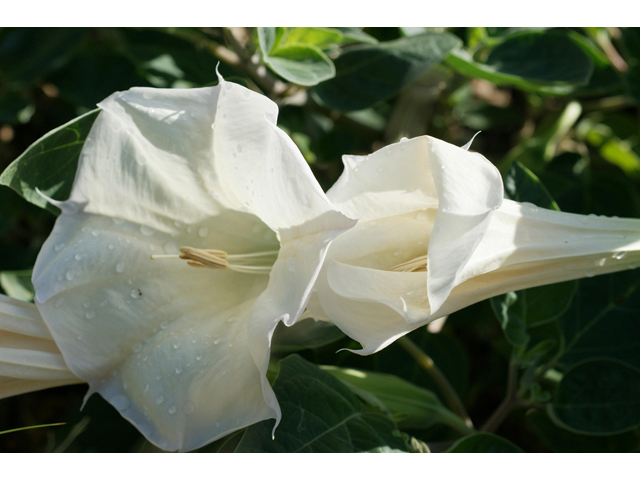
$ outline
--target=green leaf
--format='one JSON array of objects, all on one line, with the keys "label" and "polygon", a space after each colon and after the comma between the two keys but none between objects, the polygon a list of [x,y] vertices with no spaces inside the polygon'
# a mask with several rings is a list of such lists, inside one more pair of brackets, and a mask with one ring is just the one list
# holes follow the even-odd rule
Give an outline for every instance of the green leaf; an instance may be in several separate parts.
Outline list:
[{"label": "green leaf", "polygon": [[454,48],[462,42],[456,37],[447,33],[433,33],[404,38],[371,46],[360,46],[347,50],[335,60],[336,74],[334,78],[315,87],[314,91],[325,104],[332,108],[346,111],[364,109],[390,97],[434,66]]},{"label": "green leaf", "polygon": [[257,30],[258,38],[260,47],[264,57],[267,57],[273,49],[278,43],[284,33],[284,29],[273,27],[258,27]]},{"label": "green leaf", "polygon": [[6,271],[0,272],[0,285],[6,294],[10,297],[20,300],[29,302],[32,301],[35,295],[35,290],[31,281],[32,270],[23,270],[21,271]]},{"label": "green leaf", "polygon": [[398,450],[407,451],[407,447],[394,423],[385,416],[370,410],[348,387],[328,373],[296,355],[291,355],[280,362],[280,372],[273,386],[276,395],[282,410],[282,420],[275,433],[275,440],[272,440],[273,419],[249,427],[236,450],[238,452],[361,452],[387,448]]},{"label": "green leaf", "polygon": [[360,28],[350,27],[334,27],[341,32],[345,41],[361,42],[364,43],[375,44],[379,41],[374,37],[363,32]]},{"label": "green leaf", "polygon": [[550,94],[563,95],[571,93],[576,87],[587,84],[593,71],[593,63],[587,54],[566,35],[554,32],[537,32],[527,31],[513,34],[491,51],[485,63],[477,63],[466,52],[459,50],[451,53],[446,60],[449,65],[465,76],[484,79],[499,85],[512,85],[524,90]]},{"label": "green leaf", "polygon": [[323,366],[322,369],[344,382],[354,387],[356,392],[363,391],[372,394],[391,412],[400,428],[428,428],[436,424],[441,423],[467,434],[471,430],[462,419],[443,406],[438,397],[432,392],[417,386],[397,376],[383,373],[330,366]]},{"label": "green leaf", "polygon": [[640,439],[632,431],[615,435],[587,435],[569,431],[555,424],[543,410],[535,410],[527,413],[525,418],[526,422],[552,451],[560,453],[618,453],[637,452],[640,447]]},{"label": "green leaf", "polygon": [[446,453],[524,453],[521,449],[506,439],[494,434],[484,433],[476,433],[463,438],[457,441],[453,446],[448,449]]},{"label": "green leaf", "polygon": [[580,280],[571,307],[558,321],[564,338],[564,354],[560,360],[561,364],[568,367],[595,357],[604,357],[623,362],[640,369],[640,293],[640,274],[636,271],[624,271]]},{"label": "green leaf", "polygon": [[551,322],[561,316],[570,306],[577,288],[577,282],[572,281],[557,284],[545,285],[516,292],[512,292],[492,298],[491,303],[493,309],[500,322],[508,341],[515,346],[525,346],[529,340],[527,329]]},{"label": "green leaf", "polygon": [[331,60],[318,48],[312,45],[298,44],[288,44],[284,46],[279,46],[271,51],[270,55],[265,57],[265,62],[273,71],[287,80],[294,83],[305,86],[312,86],[329,79],[335,75],[335,68]]},{"label": "green leaf", "polygon": [[315,46],[321,50],[324,50],[332,45],[340,44],[344,38],[341,31],[333,28],[301,27],[287,29],[288,30],[285,37],[279,47],[292,44],[303,44]]},{"label": "green leaf", "polygon": [[278,353],[283,352],[287,353],[306,349],[317,348],[333,343],[344,338],[344,333],[331,323],[312,319],[306,319],[296,323],[290,327],[285,326],[283,323],[279,324],[274,334],[272,342],[272,351]]},{"label": "green leaf", "polygon": [[0,177],[0,184],[9,186],[28,201],[55,214],[59,214],[59,209],[49,203],[35,191],[36,187],[49,197],[56,197],[60,200],[66,200],[69,196],[77,167],[79,155],[85,140],[99,112],[99,108],[83,115],[48,133],[34,143],[21,155],[7,167]]},{"label": "green leaf", "polygon": [[609,359],[591,359],[575,365],[566,372],[557,388],[555,400],[549,407],[549,413],[555,421],[568,430],[597,435],[620,433],[640,426],[640,370],[622,362]]},{"label": "green leaf", "polygon": [[529,203],[539,207],[560,211],[560,209],[556,202],[537,176],[522,164],[516,161],[512,163],[504,179],[505,198],[520,202]]}]

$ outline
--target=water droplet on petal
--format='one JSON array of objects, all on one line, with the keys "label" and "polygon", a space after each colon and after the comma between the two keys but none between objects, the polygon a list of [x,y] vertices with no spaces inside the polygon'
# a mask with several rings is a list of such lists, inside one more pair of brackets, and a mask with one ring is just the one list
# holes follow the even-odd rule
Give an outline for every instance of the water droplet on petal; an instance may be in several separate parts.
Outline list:
[{"label": "water droplet on petal", "polygon": [[132,289],[130,293],[130,295],[133,299],[137,299],[141,298],[143,294],[142,293],[140,289]]},{"label": "water droplet on petal", "polygon": [[76,253],[78,254],[75,254],[74,258],[78,261],[82,260],[84,257],[84,255],[80,253]]},{"label": "water droplet on petal", "polygon": [[108,247],[109,250],[113,250],[115,249],[115,245],[113,244],[109,244]]},{"label": "water droplet on petal", "polygon": [[593,271],[588,271],[586,274],[587,277],[593,277],[595,274],[595,272]]},{"label": "water droplet on petal", "polygon": [[92,236],[96,237],[100,235],[101,234],[100,230],[96,229],[94,229],[94,231],[93,229],[91,233],[92,235]]},{"label": "water droplet on petal", "polygon": [[233,323],[240,319],[239,318],[234,316],[230,317],[227,321],[227,323]]},{"label": "water droplet on petal", "polygon": [[178,366],[175,370],[176,374],[180,374],[182,372],[182,368]]},{"label": "water droplet on petal", "polygon": [[173,344],[173,349],[177,349],[176,350],[180,348],[180,345],[178,343],[174,343],[176,344]]},{"label": "water droplet on petal", "polygon": [[142,347],[141,343],[136,343],[133,347],[133,351],[136,353],[140,352],[142,348]]},{"label": "water droplet on petal", "polygon": [[177,407],[172,405],[168,409],[168,413],[172,415],[176,413],[177,411]]},{"label": "water droplet on petal", "polygon": [[65,275],[66,279],[70,281],[74,279],[75,277],[75,273],[72,271],[67,271]]},{"label": "water droplet on petal", "polygon": [[213,345],[218,345],[221,341],[220,339],[216,339],[213,343],[215,344]]},{"label": "water droplet on petal", "polygon": [[150,388],[150,385],[149,384],[145,384],[144,388],[143,389],[144,392],[148,392]]},{"label": "water droplet on petal", "polygon": [[91,310],[90,310],[86,312],[85,316],[87,319],[91,319],[95,318],[95,312]]},{"label": "water droplet on petal", "polygon": [[203,227],[199,229],[198,234],[201,238],[205,238],[209,233],[209,229],[207,227]]},{"label": "water droplet on petal", "polygon": [[220,428],[220,424],[221,426],[220,422],[216,422],[215,426],[216,428]]},{"label": "water droplet on petal", "polygon": [[126,266],[125,262],[120,261],[122,262],[118,262],[115,269],[116,269],[116,272],[121,273],[122,273],[126,270]]},{"label": "water droplet on petal", "polygon": [[627,252],[618,252],[614,254],[614,258],[618,260],[620,260],[624,258],[627,254]]},{"label": "water droplet on petal", "polygon": [[59,251],[64,248],[65,244],[66,243],[59,243],[55,245],[54,248],[55,251]]},{"label": "water droplet on petal", "polygon": [[196,360],[196,361],[200,361],[201,360],[203,356],[202,354],[199,354],[195,356]]},{"label": "water droplet on petal", "polygon": [[155,399],[155,403],[158,405],[162,404],[164,401],[164,397],[162,395],[158,395]]}]

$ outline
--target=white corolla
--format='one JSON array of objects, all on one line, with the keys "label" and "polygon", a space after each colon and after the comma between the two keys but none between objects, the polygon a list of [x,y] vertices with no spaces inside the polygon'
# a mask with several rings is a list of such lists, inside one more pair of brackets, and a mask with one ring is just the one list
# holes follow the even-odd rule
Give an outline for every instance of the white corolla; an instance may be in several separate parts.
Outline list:
[{"label": "white corolla", "polygon": [[[280,408],[266,377],[272,333],[278,323],[293,324],[303,311],[331,240],[356,223],[332,207],[294,143],[276,126],[277,106],[267,98],[221,79],[219,87],[183,90],[138,88],[112,95],[99,105],[102,109],[83,147],[70,199],[56,204],[63,210],[38,257],[33,274],[37,311],[23,310],[42,317],[45,338],[60,370],[52,379],[64,384],[82,380],[104,397],[156,445],[167,450],[191,450],[241,428],[267,418],[280,418]],[[30,346],[23,352],[37,368],[38,347]],[[48,386],[46,375],[37,369],[41,386]],[[22,390],[37,388],[33,382]]]},{"label": "white corolla", "polygon": [[365,157],[344,156],[345,171],[326,195],[344,214],[360,220],[356,226],[339,237],[331,246],[309,308],[310,314],[319,319],[328,319],[363,345],[362,355],[379,351],[399,337],[435,319],[487,298],[510,291],[631,268],[640,264],[640,220],[585,216],[548,210],[504,199],[502,179],[497,169],[483,156],[430,137],[424,136],[391,145]]}]

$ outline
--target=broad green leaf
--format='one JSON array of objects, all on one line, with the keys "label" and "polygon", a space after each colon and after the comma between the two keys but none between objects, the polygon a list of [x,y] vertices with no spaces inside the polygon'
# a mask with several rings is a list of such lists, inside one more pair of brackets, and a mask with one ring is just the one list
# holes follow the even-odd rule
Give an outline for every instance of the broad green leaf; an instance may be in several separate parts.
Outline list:
[{"label": "broad green leaf", "polygon": [[0,272],[0,285],[6,294],[10,297],[20,300],[29,302],[32,301],[35,295],[35,291],[31,281],[32,270],[24,270],[22,271],[6,271]]},{"label": "broad green leaf", "polygon": [[358,46],[344,52],[335,60],[336,74],[334,78],[315,87],[314,91],[325,104],[332,108],[346,111],[364,109],[390,97],[435,65],[453,49],[461,43],[458,38],[448,33],[432,33],[385,42],[370,46]]},{"label": "broad green leaf", "polygon": [[345,41],[361,42],[364,43],[374,44],[379,43],[377,39],[368,34],[363,32],[360,28],[350,27],[334,27],[341,32]]},{"label": "broad green leaf", "polygon": [[286,35],[279,47],[294,44],[301,44],[312,45],[322,50],[324,50],[330,46],[341,43],[344,38],[341,31],[333,28],[304,27],[288,28],[286,34]]},{"label": "broad green leaf", "polygon": [[288,44],[284,46],[279,46],[273,50],[269,55],[265,57],[265,61],[270,68],[279,75],[291,82],[301,85],[308,86],[312,86],[329,79],[335,75],[335,68],[331,60],[318,48],[312,45],[298,44]]},{"label": "broad green leaf", "polygon": [[484,79],[499,85],[512,85],[524,90],[550,94],[563,95],[570,93],[577,87],[587,83],[593,71],[593,63],[587,54],[566,35],[553,32],[537,32],[528,31],[512,34],[491,51],[485,63],[477,63],[466,52],[459,50],[451,53],[446,60],[449,65],[465,76]]},{"label": "broad green leaf", "polygon": [[330,366],[323,366],[322,369],[344,382],[354,387],[356,392],[363,391],[372,394],[391,412],[400,428],[428,428],[438,423],[444,424],[464,433],[468,433],[471,429],[456,415],[442,405],[438,397],[432,392],[417,386],[397,376],[383,373]]},{"label": "broad green leaf", "polygon": [[538,207],[556,210],[560,210],[556,202],[537,176],[522,164],[516,161],[512,163],[507,173],[504,178],[505,198],[520,202],[534,205]]},{"label": "broad green leaf", "polygon": [[572,281],[557,284],[547,285],[509,293],[492,298],[491,304],[509,342],[516,346],[525,346],[530,339],[526,328],[532,328],[552,321],[560,317],[570,306],[577,288],[577,282]]},{"label": "broad green leaf", "polygon": [[535,410],[528,413],[525,418],[526,422],[552,451],[560,453],[618,453],[637,452],[640,448],[640,440],[634,432],[629,432],[613,435],[600,435],[596,436],[572,432],[555,424],[543,410]]},{"label": "broad green leaf", "polygon": [[568,367],[595,357],[603,357],[624,362],[640,369],[640,289],[640,273],[636,271],[625,271],[580,280],[571,306],[558,320],[564,339],[564,354],[560,360],[561,364]]},{"label": "broad green leaf", "polygon": [[497,435],[489,433],[475,433],[457,441],[453,446],[448,449],[446,453],[524,453],[521,449],[506,439]]},{"label": "broad green leaf", "polygon": [[312,319],[306,319],[296,323],[292,327],[287,327],[283,324],[279,324],[274,333],[272,341],[272,351],[277,353],[282,352],[287,353],[306,349],[317,348],[333,343],[344,338],[344,333],[331,323]]},{"label": "broad green leaf", "polygon": [[48,133],[33,144],[21,155],[7,167],[0,177],[0,184],[10,187],[31,203],[46,209],[55,214],[59,214],[59,209],[49,203],[35,191],[36,187],[46,195],[57,200],[66,200],[69,196],[77,167],[78,158],[87,136],[99,112],[99,108],[83,115]]},{"label": "broad green leaf", "polygon": [[370,409],[345,385],[331,375],[296,355],[291,355],[280,362],[280,371],[273,388],[282,410],[282,420],[275,432],[275,440],[272,440],[273,419],[249,427],[237,448],[236,452],[362,452],[386,448],[407,451],[407,447],[394,423],[385,416]]},{"label": "broad green leaf", "polygon": [[258,38],[260,47],[264,57],[268,57],[271,52],[279,43],[282,39],[285,34],[286,29],[282,27],[258,27],[257,30]]},{"label": "broad green leaf", "polygon": [[622,362],[609,359],[591,359],[575,365],[566,372],[557,388],[555,399],[549,407],[549,413],[556,422],[568,430],[595,435],[620,433],[640,426],[640,370]]}]

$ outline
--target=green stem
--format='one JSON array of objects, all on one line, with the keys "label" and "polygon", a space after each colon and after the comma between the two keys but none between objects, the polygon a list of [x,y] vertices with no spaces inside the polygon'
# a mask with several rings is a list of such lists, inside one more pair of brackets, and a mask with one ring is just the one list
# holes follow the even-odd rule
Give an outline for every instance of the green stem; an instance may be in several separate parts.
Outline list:
[{"label": "green stem", "polygon": [[505,397],[498,407],[487,421],[481,428],[480,431],[492,433],[496,431],[511,412],[517,407],[526,405],[526,403],[521,401],[517,395],[518,373],[518,364],[513,359],[510,364],[509,371],[507,390]]},{"label": "green stem", "polygon": [[398,344],[406,350],[426,372],[436,384],[440,390],[446,402],[451,410],[464,420],[465,424],[470,428],[473,428],[473,424],[462,403],[456,392],[429,355],[428,355],[406,336],[397,339]]}]

